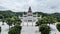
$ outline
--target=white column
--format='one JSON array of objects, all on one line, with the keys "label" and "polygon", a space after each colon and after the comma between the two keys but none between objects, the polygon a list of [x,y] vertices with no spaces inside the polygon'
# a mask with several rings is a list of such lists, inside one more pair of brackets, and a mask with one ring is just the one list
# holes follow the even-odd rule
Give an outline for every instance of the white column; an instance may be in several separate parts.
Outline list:
[{"label": "white column", "polygon": [[32,27],[33,25],[33,17],[32,19]]},{"label": "white column", "polygon": [[27,27],[28,25],[28,19],[27,21]]},{"label": "white column", "polygon": [[42,15],[40,15],[40,20],[42,17]]},{"label": "white column", "polygon": [[23,22],[23,27],[24,25],[24,20]]},{"label": "white column", "polygon": [[24,13],[22,17],[23,19],[22,18],[23,23],[23,27],[24,25]]}]

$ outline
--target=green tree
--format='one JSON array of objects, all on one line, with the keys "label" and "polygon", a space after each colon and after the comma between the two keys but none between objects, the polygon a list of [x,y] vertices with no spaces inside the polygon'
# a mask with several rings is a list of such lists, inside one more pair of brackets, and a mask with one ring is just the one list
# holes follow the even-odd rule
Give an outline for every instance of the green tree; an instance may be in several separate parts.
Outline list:
[{"label": "green tree", "polygon": [[38,22],[37,20],[36,25],[38,25],[38,26],[42,24],[47,24],[47,19],[48,21],[47,17],[43,17],[42,19],[38,19]]},{"label": "green tree", "polygon": [[51,16],[47,16],[48,20],[47,18],[47,22],[50,26],[50,24],[55,24],[57,22],[57,18],[55,18]]},{"label": "green tree", "polygon": [[3,15],[2,21],[2,25],[4,25],[5,19]]},{"label": "green tree", "polygon": [[21,34],[21,28],[23,28],[19,25],[15,25],[13,28],[12,26],[8,33],[9,34]]},{"label": "green tree", "polygon": [[7,23],[9,26],[9,30],[11,25],[12,27],[12,22],[11,18],[7,18]]},{"label": "green tree", "polygon": [[0,34],[1,32],[1,25],[0,27]]},{"label": "green tree", "polygon": [[43,24],[39,26],[39,30],[41,33],[42,34],[49,34],[50,32],[50,27],[48,25],[44,24]]},{"label": "green tree", "polygon": [[58,31],[60,32],[60,25],[59,22],[56,26]]},{"label": "green tree", "polygon": [[46,24],[50,24],[48,25],[53,24],[57,22],[57,19],[53,17],[49,16],[47,16],[43,17],[43,18],[38,20],[36,23],[37,25]]},{"label": "green tree", "polygon": [[22,21],[20,21],[22,20],[18,18],[20,17],[14,16],[13,15],[12,20],[14,25],[17,24],[19,24],[20,25]]}]

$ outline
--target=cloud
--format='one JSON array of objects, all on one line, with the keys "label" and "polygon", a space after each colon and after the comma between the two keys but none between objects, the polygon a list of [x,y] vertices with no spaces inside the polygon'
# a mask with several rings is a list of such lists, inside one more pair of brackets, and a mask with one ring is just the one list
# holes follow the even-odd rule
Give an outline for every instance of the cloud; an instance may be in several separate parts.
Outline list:
[{"label": "cloud", "polygon": [[0,6],[5,7],[7,9],[9,9],[15,11],[15,12],[20,11],[26,11],[26,13],[30,5],[32,7],[32,11],[35,12],[36,11],[48,13],[60,12],[60,0],[0,0]]}]

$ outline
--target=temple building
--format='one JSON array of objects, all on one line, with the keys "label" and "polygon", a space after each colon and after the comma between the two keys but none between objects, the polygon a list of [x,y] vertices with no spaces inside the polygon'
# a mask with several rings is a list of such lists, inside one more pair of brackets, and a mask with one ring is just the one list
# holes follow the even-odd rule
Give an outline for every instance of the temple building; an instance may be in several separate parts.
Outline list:
[{"label": "temple building", "polygon": [[27,14],[23,14],[22,18],[21,16],[22,19],[20,19],[24,22],[35,22],[39,19],[41,19],[41,14],[39,18],[37,15],[38,14],[33,14],[32,9],[31,11],[31,7],[29,7]]}]

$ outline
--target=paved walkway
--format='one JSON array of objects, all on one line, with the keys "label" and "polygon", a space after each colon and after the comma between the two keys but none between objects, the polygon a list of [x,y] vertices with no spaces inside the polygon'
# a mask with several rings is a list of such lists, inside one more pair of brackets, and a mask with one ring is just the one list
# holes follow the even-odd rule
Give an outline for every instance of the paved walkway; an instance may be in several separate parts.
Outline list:
[{"label": "paved walkway", "polygon": [[0,22],[1,30],[2,30],[0,34],[8,34],[9,27],[5,22],[5,25],[2,25],[2,22]]},{"label": "paved walkway", "polygon": [[27,27],[27,23],[26,25],[25,23],[23,27],[22,25],[22,29],[21,34],[40,34],[39,29],[38,31],[38,27],[36,27],[33,23],[33,27],[31,24],[31,22]]},{"label": "paved walkway", "polygon": [[51,24],[50,26],[51,30],[51,33],[49,34],[60,34],[60,32],[57,30],[56,25]]},{"label": "paved walkway", "polygon": [[[35,27],[35,23],[33,23],[33,27],[31,23],[29,23],[28,27],[26,23],[23,25],[22,24],[22,29],[21,34],[40,34],[39,30],[38,32],[38,27]],[[8,31],[9,27],[5,22],[5,25],[2,25],[2,22],[0,22],[0,25],[2,28],[1,34],[8,34]],[[56,34],[54,33],[59,34],[60,34],[60,32],[57,31],[59,30],[57,30],[55,25],[52,24],[50,25],[51,29],[51,34]]]}]

